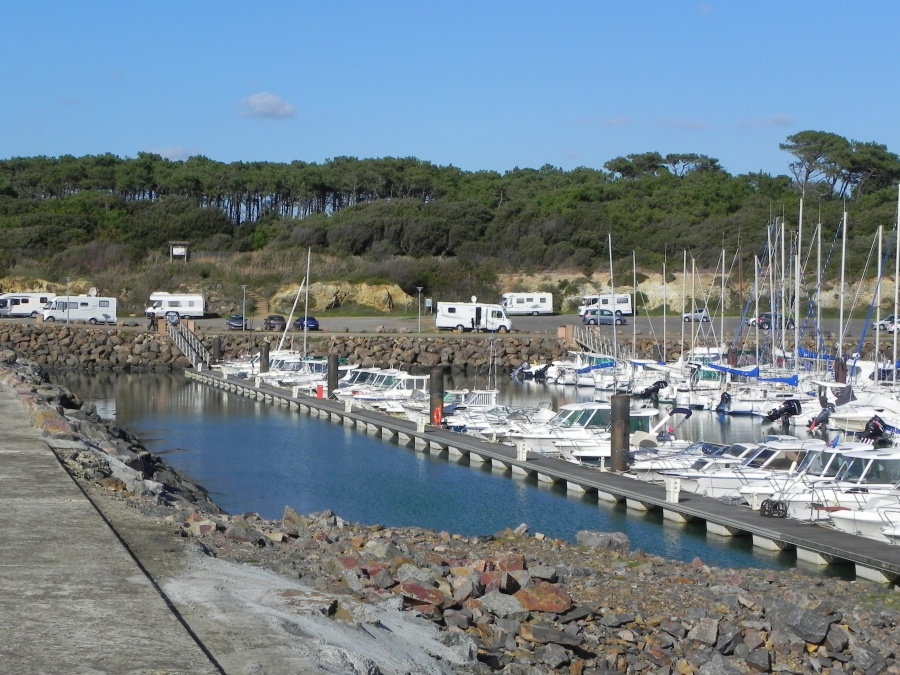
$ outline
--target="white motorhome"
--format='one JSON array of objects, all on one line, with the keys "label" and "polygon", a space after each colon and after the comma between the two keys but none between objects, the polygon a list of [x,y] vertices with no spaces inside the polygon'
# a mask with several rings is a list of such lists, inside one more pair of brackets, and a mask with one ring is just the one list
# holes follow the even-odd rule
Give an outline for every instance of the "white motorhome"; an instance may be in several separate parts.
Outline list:
[{"label": "white motorhome", "polygon": [[85,295],[77,296],[58,296],[48,302],[41,313],[44,322],[50,322],[86,322],[92,324],[104,323],[113,324],[117,323],[117,299],[112,297],[102,297]]},{"label": "white motorhome", "polygon": [[206,313],[206,302],[204,296],[199,294],[176,294],[165,292],[153,292],[150,296],[150,305],[145,310],[145,315],[149,318],[161,319],[172,311],[180,318],[203,318]]},{"label": "white motorhome", "polygon": [[25,293],[8,293],[0,295],[0,316],[13,317],[37,317],[47,302],[55,297],[55,294],[47,292],[29,292]]},{"label": "white motorhome", "polygon": [[499,332],[506,332],[512,330],[512,324],[503,306],[498,304],[490,304],[480,303],[473,297],[473,302],[438,302],[435,317],[436,327],[440,330],[458,330],[462,332],[476,331]]},{"label": "white motorhome", "polygon": [[611,310],[616,314],[629,316],[633,315],[631,294],[616,294],[599,294],[582,296],[581,301],[577,309],[577,314],[582,317],[587,309],[607,309]]},{"label": "white motorhome", "polygon": [[503,293],[501,304],[506,310],[508,315],[546,315],[553,314],[553,297],[552,293],[546,292],[533,292],[529,293],[517,292]]}]

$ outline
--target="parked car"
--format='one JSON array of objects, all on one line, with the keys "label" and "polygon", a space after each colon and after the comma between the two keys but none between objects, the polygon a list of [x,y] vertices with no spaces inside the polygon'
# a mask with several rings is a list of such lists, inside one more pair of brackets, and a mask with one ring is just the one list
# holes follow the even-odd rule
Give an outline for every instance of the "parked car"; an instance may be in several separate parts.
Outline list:
[{"label": "parked car", "polygon": [[249,330],[249,325],[245,318],[241,315],[231,315],[226,321],[226,327],[231,330]]},{"label": "parked car", "polygon": [[[764,312],[757,317],[754,325],[755,325],[764,330],[770,329],[773,325],[779,329],[782,325],[782,319],[779,313]],[[794,329],[795,325],[793,318],[787,316],[784,321],[784,325],[786,329]]]},{"label": "parked car", "polygon": [[297,330],[304,330],[304,324],[307,331],[316,331],[320,330],[320,326],[318,320],[310,315],[306,317],[300,317],[294,321],[293,327]]},{"label": "parked car", "polygon": [[285,317],[281,315],[268,315],[263,322],[263,330],[270,331],[280,331],[284,330],[287,324]]},{"label": "parked car", "polygon": [[886,331],[891,332],[895,332],[896,321],[894,315],[889,315],[882,318],[877,324],[877,329]]},{"label": "parked car", "polygon": [[710,318],[706,308],[695,308],[691,311],[683,314],[683,322],[709,322]]},{"label": "parked car", "polygon": [[588,325],[622,325],[626,324],[626,319],[618,312],[614,314],[610,309],[603,309],[593,308],[586,310],[582,318],[583,324]]}]

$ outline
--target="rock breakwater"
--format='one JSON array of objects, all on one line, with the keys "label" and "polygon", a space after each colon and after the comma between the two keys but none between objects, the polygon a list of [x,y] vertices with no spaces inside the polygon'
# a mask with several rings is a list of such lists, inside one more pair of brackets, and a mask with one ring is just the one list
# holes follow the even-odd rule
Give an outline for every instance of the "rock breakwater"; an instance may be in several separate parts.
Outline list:
[{"label": "rock breakwater", "polygon": [[[349,362],[367,367],[401,367],[426,370],[441,366],[449,371],[474,373],[485,369],[492,363],[501,370],[511,370],[525,362],[543,362],[564,357],[567,348],[564,341],[550,337],[514,336],[489,338],[485,336],[450,338],[446,337],[422,338],[399,334],[381,334],[368,336],[314,336],[307,341],[310,355],[323,357],[333,353]],[[189,361],[170,341],[151,331],[127,329],[112,330],[71,326],[57,326],[22,324],[8,324],[0,327],[0,346],[13,350],[42,366],[61,369],[75,369],[89,372],[99,370],[128,370],[137,372],[179,370],[192,367]],[[212,351],[214,340],[218,340],[224,360],[258,352],[263,342],[274,348],[277,344],[271,335],[260,334],[240,335],[222,335],[202,334],[201,338],[205,346]]]},{"label": "rock breakwater", "polygon": [[[312,335],[308,337],[307,352],[319,358],[334,354],[348,362],[366,367],[399,367],[416,372],[425,372],[437,367],[453,373],[479,374],[491,366],[506,374],[524,363],[545,363],[567,357],[569,349],[577,348],[561,338],[523,334],[418,337],[402,333],[379,333],[370,335]],[[10,349],[48,368],[87,371],[109,370],[141,372],[183,370],[193,366],[177,347],[155,332],[132,328],[107,329],[60,325],[7,323],[0,325],[0,348]],[[217,341],[224,360],[258,352],[265,342],[273,350],[279,342],[276,335],[260,333],[213,334],[200,332],[200,339],[211,352]],[[621,353],[631,354],[638,358],[659,359],[663,353],[668,361],[676,359],[682,354],[682,346],[678,340],[667,340],[661,349],[658,340],[638,336],[636,343],[623,336],[618,342]],[[865,359],[874,355],[874,344],[867,342],[856,346]],[[827,354],[834,353],[837,341],[825,339],[823,347]],[[744,346],[748,352],[755,353],[753,344]],[[806,347],[814,351],[815,345],[809,341]],[[715,346],[702,343],[697,346]]]},{"label": "rock breakwater", "polygon": [[12,351],[0,352],[0,384],[15,392],[34,425],[42,430],[42,437],[73,476],[95,484],[105,489],[141,495],[160,506],[169,507],[179,504],[192,508],[201,508],[218,514],[220,510],[209,498],[204,489],[148,451],[134,435],[98,415],[96,408],[65,387],[49,383],[37,365],[22,359]]}]

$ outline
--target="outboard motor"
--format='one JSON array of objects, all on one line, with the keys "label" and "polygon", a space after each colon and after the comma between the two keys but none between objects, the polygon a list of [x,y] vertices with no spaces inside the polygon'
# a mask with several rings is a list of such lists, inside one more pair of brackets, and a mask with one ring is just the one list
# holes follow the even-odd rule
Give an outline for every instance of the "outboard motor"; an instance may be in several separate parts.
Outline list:
[{"label": "outboard motor", "polygon": [[802,410],[800,402],[795,399],[788,399],[777,407],[769,411],[764,417],[771,422],[781,419],[785,419],[791,416],[798,415]]},{"label": "outboard motor", "polygon": [[818,428],[826,425],[831,415],[835,410],[834,404],[826,404],[813,420],[811,420],[808,426],[810,432],[814,431]]},{"label": "outboard motor", "polygon": [[727,392],[723,392],[720,398],[720,400],[716,407],[716,412],[723,412],[728,410],[730,405],[731,399],[731,395]]},{"label": "outboard motor", "polygon": [[545,382],[547,378],[547,372],[550,367],[551,363],[549,363],[534,371],[533,376],[535,381],[540,382]]},{"label": "outboard motor", "polygon": [[659,380],[635,395],[635,398],[642,399],[656,398],[661,390],[668,386],[668,382],[663,380]]},{"label": "outboard motor", "polygon": [[870,441],[874,442],[886,435],[887,429],[884,420],[877,415],[875,415],[867,422],[864,428],[864,431],[861,437],[864,441]]}]

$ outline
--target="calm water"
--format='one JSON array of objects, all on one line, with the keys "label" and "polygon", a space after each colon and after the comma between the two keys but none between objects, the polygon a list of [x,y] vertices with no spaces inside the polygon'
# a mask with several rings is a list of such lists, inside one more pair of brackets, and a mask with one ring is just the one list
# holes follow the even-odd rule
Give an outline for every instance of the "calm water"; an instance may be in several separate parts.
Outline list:
[{"label": "calm water", "polygon": [[[706,534],[703,524],[676,525],[662,520],[661,514],[642,515],[588,496],[575,496],[537,482],[510,478],[486,465],[475,466],[439,459],[321,419],[233,395],[170,374],[55,374],[54,378],[97,406],[100,413],[140,436],[146,447],[203,484],[217,503],[229,513],[256,512],[267,518],[280,518],[287,504],[302,514],[328,509],[353,522],[444,530],[469,536],[490,534],[525,523],[535,532],[572,541],[579,529],[626,532],[634,548],[685,562],[697,557],[716,566],[782,568],[795,564],[794,553],[768,553],[753,548],[749,537],[724,538]],[[691,420],[690,437],[716,441],[757,439],[762,433],[759,421],[739,418],[720,420],[716,414],[697,412]],[[589,395],[572,387],[516,386],[511,382],[501,382],[501,401],[531,404],[550,399],[555,406]]]}]

